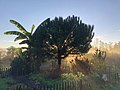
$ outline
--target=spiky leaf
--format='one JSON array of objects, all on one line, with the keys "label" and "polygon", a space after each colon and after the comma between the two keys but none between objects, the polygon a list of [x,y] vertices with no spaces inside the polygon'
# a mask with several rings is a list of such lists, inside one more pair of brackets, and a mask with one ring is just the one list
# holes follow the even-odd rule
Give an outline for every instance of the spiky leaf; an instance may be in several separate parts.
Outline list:
[{"label": "spiky leaf", "polygon": [[35,27],[35,25],[33,23],[31,30],[31,35]]},{"label": "spiky leaf", "polygon": [[38,33],[41,28],[42,27],[50,21],[50,18],[48,18],[42,22],[37,28],[34,34]]},{"label": "spiky leaf", "polygon": [[13,40],[15,41],[22,40],[22,39],[26,39],[26,36],[22,35],[24,36],[21,35],[17,37]]},{"label": "spiky leaf", "polygon": [[18,29],[26,35],[29,36],[31,34],[25,30],[25,29],[21,24],[14,20],[10,20],[11,23],[15,25]]},{"label": "spiky leaf", "polygon": [[24,40],[18,44],[25,44],[29,45],[30,43],[30,41],[28,40]]},{"label": "spiky leaf", "polygon": [[[9,35],[14,35],[25,36],[25,35],[20,32],[16,31],[6,31],[8,32],[4,32],[4,34]],[[26,36],[26,38],[27,38],[27,37]]]}]

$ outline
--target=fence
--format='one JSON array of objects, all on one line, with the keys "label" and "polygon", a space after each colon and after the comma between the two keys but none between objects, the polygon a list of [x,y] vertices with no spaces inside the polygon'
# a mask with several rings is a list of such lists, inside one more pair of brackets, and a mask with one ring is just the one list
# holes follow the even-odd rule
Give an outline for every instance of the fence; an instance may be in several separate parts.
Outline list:
[{"label": "fence", "polygon": [[93,71],[98,73],[101,78],[105,81],[109,82],[110,83],[120,81],[120,72],[118,71],[119,70],[115,68],[117,67],[107,66],[98,66],[100,67],[96,67],[98,68],[93,70]]},{"label": "fence", "polygon": [[120,80],[120,73],[118,72],[114,69],[109,66],[107,67],[106,68],[104,73],[106,73],[108,77],[108,81],[111,82],[115,82]]},{"label": "fence", "polygon": [[51,84],[53,85],[43,85],[35,84],[37,85],[30,87],[32,86],[22,85],[23,84],[19,85],[18,85],[14,88],[9,88],[6,90],[87,90],[89,89],[85,89],[85,85],[83,85],[82,80],[75,80],[73,81],[65,81],[61,83]]},{"label": "fence", "polygon": [[[9,87],[11,88],[7,88],[7,90],[89,90],[90,86],[84,83],[84,81],[80,80],[74,80],[72,81],[62,81],[64,82],[48,85],[41,85],[40,83],[36,83],[33,85],[25,85],[21,84],[17,85],[13,88]],[[108,80],[108,82],[113,82],[120,81],[120,73],[116,72],[113,71],[111,67],[107,67],[103,73],[106,73]],[[10,76],[10,68],[0,68],[0,76],[1,78],[5,78]]]},{"label": "fence", "polygon": [[10,68],[0,68],[0,77],[3,78],[7,77],[11,74],[9,74],[10,70]]}]

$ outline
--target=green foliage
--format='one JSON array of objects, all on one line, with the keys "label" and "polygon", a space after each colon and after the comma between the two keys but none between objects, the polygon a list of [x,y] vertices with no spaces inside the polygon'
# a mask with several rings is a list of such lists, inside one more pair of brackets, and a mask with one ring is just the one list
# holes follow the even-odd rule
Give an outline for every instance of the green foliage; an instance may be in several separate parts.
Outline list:
[{"label": "green foliage", "polygon": [[6,90],[7,85],[5,79],[4,78],[0,78],[0,90]]},{"label": "green foliage", "polygon": [[76,74],[69,73],[61,74],[61,76],[55,79],[48,78],[48,75],[46,73],[42,73],[32,74],[30,75],[30,79],[39,81],[40,82],[43,84],[52,85],[58,83],[62,83],[60,82],[66,81],[79,80],[84,78],[84,74],[83,74],[79,72]]},{"label": "green foliage", "polygon": [[[25,71],[27,73],[31,72],[31,66],[34,67],[31,65],[31,61],[35,67],[35,63],[36,65],[36,67],[39,68],[41,64],[41,57],[45,56],[43,54],[44,49],[43,51],[41,48],[42,48],[40,44],[39,47],[36,40],[40,39],[38,38],[33,38],[33,31],[35,28],[34,24],[33,26],[32,24],[31,30],[29,33],[21,24],[14,20],[10,20],[10,22],[16,26],[20,31],[12,31],[4,32],[4,34],[9,35],[17,35],[17,36],[14,40],[14,41],[21,40],[23,40],[18,44],[27,44],[28,46],[29,47],[24,47],[20,48],[25,50],[22,53],[22,49],[21,51],[22,56],[23,54],[24,53],[26,55],[26,59],[24,60],[18,57],[19,58],[15,58],[15,60],[11,63],[13,64],[11,64],[13,68],[12,67],[13,72],[18,69],[19,72],[23,72]],[[43,22],[39,25],[37,29],[42,27],[43,25],[46,21]],[[19,62],[21,64],[20,67],[20,68],[18,68],[17,65],[19,66]],[[28,69],[27,70],[22,70],[24,69]],[[34,60],[35,62],[32,61]],[[22,69],[20,70],[21,67]],[[42,42],[41,40],[40,42]],[[29,71],[29,67],[30,69]],[[22,65],[23,64],[25,65]]]},{"label": "green foliage", "polygon": [[101,78],[103,73],[104,74],[105,74],[107,69],[108,69],[107,66],[108,68],[108,64],[107,63],[102,61],[98,59],[94,60],[93,59],[91,63],[92,63],[91,67],[92,65],[91,71],[93,71],[93,72],[98,74],[98,76],[99,74]]},{"label": "green foliage", "polygon": [[9,35],[17,35],[19,36],[15,38],[14,41],[21,40],[22,39],[26,39],[27,37],[23,34],[21,32],[15,31],[7,31],[9,32],[5,32],[4,34]]},{"label": "green foliage", "polygon": [[77,52],[82,53],[87,53],[91,47],[90,43],[92,42],[92,39],[94,35],[93,30],[94,26],[89,25],[82,23],[82,22],[79,17],[75,16],[70,17],[69,15],[68,17],[64,19],[61,17],[56,17],[52,20],[48,19],[46,21],[41,27],[36,29],[35,34],[34,32],[33,37],[38,39],[39,37],[38,44],[39,45],[41,45],[41,40],[43,43],[44,47],[46,50],[48,57],[49,55],[51,56],[58,59],[58,64],[61,65],[61,59],[65,58],[66,57],[71,53],[77,50]]},{"label": "green foliage", "polygon": [[21,83],[17,83],[13,78],[9,77],[7,78],[0,78],[0,90],[16,90],[16,87],[20,85],[25,85]]},{"label": "green foliage", "polygon": [[109,84],[104,87],[105,89],[106,90],[119,90],[120,88],[120,81],[119,83],[111,84]]},{"label": "green foliage", "polygon": [[78,74],[68,73],[66,73],[61,75],[61,79],[65,81],[75,80],[79,80],[84,78],[84,74],[80,72],[76,73]]},{"label": "green foliage", "polygon": [[35,25],[33,23],[31,30],[31,34],[32,34],[35,27]]},{"label": "green foliage", "polygon": [[92,39],[94,35],[93,31],[94,27],[94,26],[89,25],[82,23],[82,22],[79,17],[75,16],[70,17],[69,15],[66,19],[64,19],[61,17],[55,17],[55,19],[51,20],[48,18],[39,25],[36,29],[34,33],[33,32],[33,31],[35,27],[34,24],[31,28],[31,32],[28,32],[21,24],[14,20],[10,20],[10,22],[16,26],[20,31],[9,31],[4,33],[4,34],[11,35],[17,35],[17,36],[14,41],[21,40],[23,40],[18,44],[26,44],[28,45],[28,49],[27,51],[29,52],[28,55],[29,56],[28,59],[31,59],[31,53],[35,54],[33,53],[35,52],[31,52],[31,48],[32,49],[36,50],[37,54],[35,56],[38,60],[40,57],[38,56],[47,57],[45,56],[53,57],[58,59],[58,64],[61,65],[61,59],[62,59],[68,56],[68,55],[76,50],[81,53],[87,53],[91,47],[90,43],[92,42]]},{"label": "green foliage", "polygon": [[9,90],[7,89],[10,85],[8,84],[15,84],[15,82],[12,78],[8,77],[9,78],[0,78],[0,90]]},{"label": "green foliage", "polygon": [[10,20],[10,22],[16,26],[21,32],[28,36],[29,35],[31,34],[25,30],[25,29],[21,24],[14,20]]},{"label": "green foliage", "polygon": [[16,76],[16,75],[20,76],[18,75],[23,75],[28,74],[34,71],[34,63],[31,62],[26,60],[25,57],[19,56],[15,58],[14,59],[11,64],[11,74]]},{"label": "green foliage", "polygon": [[9,35],[17,35],[19,37],[16,37],[14,41],[20,40],[23,39],[29,39],[30,35],[30,33],[25,30],[25,29],[21,24],[14,20],[10,20],[10,22],[16,26],[21,32],[17,31],[9,31],[4,33],[4,34]]},{"label": "green foliage", "polygon": [[30,79],[35,80],[36,80],[45,84],[46,84],[47,78],[48,77],[46,73],[35,73],[37,74],[32,74],[30,75]]}]

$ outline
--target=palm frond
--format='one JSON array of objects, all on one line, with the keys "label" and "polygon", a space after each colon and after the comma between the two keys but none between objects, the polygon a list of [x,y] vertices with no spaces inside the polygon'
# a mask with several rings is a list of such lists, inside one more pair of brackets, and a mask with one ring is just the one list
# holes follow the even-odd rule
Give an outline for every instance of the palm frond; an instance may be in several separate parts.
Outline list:
[{"label": "palm frond", "polygon": [[6,31],[8,32],[4,32],[4,34],[9,35],[15,35],[24,36],[22,35],[26,36],[20,32],[16,31]]},{"label": "palm frond", "polygon": [[18,44],[25,44],[29,45],[30,44],[29,40],[24,40],[22,41]]},{"label": "palm frond", "polygon": [[33,23],[31,30],[31,35],[35,27],[35,25]]},{"label": "palm frond", "polygon": [[48,18],[45,20],[38,26],[33,34],[33,37],[39,36],[37,38],[41,35],[37,35],[42,32],[41,31],[46,29],[45,25],[50,22],[50,18]]},{"label": "palm frond", "polygon": [[21,49],[26,49],[27,51],[28,47],[21,47]]},{"label": "palm frond", "polygon": [[50,18],[48,18],[42,22],[37,28],[36,30],[37,30],[42,26],[50,21]]},{"label": "palm frond", "polygon": [[25,30],[25,29],[21,24],[14,20],[10,20],[11,23],[15,25],[18,29],[26,35],[29,36],[31,34]]},{"label": "palm frond", "polygon": [[26,39],[26,36],[23,35],[23,36],[20,35],[13,40],[16,41],[23,39]]}]

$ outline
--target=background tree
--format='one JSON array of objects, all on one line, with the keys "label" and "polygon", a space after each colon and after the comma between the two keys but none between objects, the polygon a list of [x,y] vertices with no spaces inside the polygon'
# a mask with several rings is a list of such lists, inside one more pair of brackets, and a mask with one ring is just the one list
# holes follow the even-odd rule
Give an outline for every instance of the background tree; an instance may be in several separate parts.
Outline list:
[{"label": "background tree", "polygon": [[11,46],[7,48],[7,55],[14,58],[15,57],[19,54],[18,53],[17,48],[13,47],[15,46]]},{"label": "background tree", "polygon": [[[54,17],[56,18],[52,20],[48,20],[48,22],[44,24],[45,25],[41,28],[39,28],[36,30],[36,34],[32,35],[36,38],[43,39],[45,40],[42,40],[43,44],[41,45],[44,45],[44,49],[46,49],[47,53],[46,55],[52,56],[53,58],[57,58],[59,67],[61,66],[61,60],[68,56],[71,53],[77,50],[77,52],[82,53],[87,53],[91,47],[90,43],[92,42],[92,39],[94,35],[93,30],[94,27],[93,26],[82,23],[82,22],[79,17],[74,16],[70,17],[70,16],[65,19],[64,19],[61,17]],[[40,35],[35,35],[38,34]]]},{"label": "background tree", "polygon": [[94,55],[93,56],[95,60],[99,60],[104,61],[106,58],[106,51],[102,51],[97,49]]},{"label": "background tree", "polygon": [[11,63],[13,59],[19,55],[19,53],[18,48],[13,47],[15,46],[11,46],[7,48],[6,55],[7,53],[6,60],[8,58]]}]

